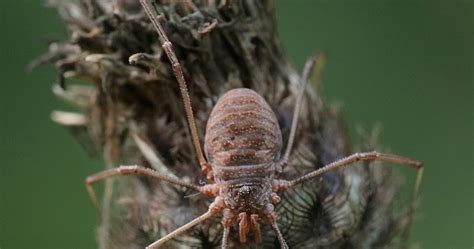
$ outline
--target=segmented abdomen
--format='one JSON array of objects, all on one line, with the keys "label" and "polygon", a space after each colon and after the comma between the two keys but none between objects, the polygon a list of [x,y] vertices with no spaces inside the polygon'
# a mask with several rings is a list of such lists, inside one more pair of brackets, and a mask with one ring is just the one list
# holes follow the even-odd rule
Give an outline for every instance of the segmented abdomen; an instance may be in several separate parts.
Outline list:
[{"label": "segmented abdomen", "polygon": [[255,165],[273,162],[279,157],[282,141],[281,133],[276,116],[264,99],[253,90],[243,88],[239,88],[228,91],[220,98],[212,111],[207,123],[205,139],[205,151],[208,159],[211,165],[222,166],[234,166]]}]

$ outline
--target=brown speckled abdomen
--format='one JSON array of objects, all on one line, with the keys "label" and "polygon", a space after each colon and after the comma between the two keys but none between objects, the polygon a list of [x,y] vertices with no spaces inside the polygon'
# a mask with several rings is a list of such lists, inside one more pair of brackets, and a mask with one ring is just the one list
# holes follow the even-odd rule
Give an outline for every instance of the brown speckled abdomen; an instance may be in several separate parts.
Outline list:
[{"label": "brown speckled abdomen", "polygon": [[207,123],[205,139],[205,152],[208,159],[213,168],[218,167],[243,166],[256,165],[274,162],[278,159],[282,145],[282,140],[281,133],[276,116],[270,107],[262,97],[251,89],[239,88],[228,91],[219,99],[211,113]]}]

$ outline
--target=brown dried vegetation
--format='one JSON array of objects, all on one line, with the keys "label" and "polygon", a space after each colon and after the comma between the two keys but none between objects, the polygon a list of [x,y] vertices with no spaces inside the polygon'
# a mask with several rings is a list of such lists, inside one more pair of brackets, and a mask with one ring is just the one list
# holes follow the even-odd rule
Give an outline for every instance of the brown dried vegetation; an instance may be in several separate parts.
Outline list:
[{"label": "brown dried vegetation", "polygon": [[[38,62],[55,62],[61,84],[71,78],[77,78],[89,83],[85,85],[66,84],[65,89],[54,87],[56,95],[80,108],[80,113],[54,112],[53,119],[77,132],[87,133],[96,151],[102,154],[108,168],[124,164],[137,164],[154,167],[139,151],[137,143],[144,142],[150,145],[167,168],[154,168],[159,171],[168,171],[197,183],[205,181],[192,146],[177,83],[152,26],[140,7],[138,0],[103,1],[99,0],[49,0],[50,4],[56,8],[70,32],[70,40],[52,43],[48,52]],[[283,52],[276,33],[274,3],[270,0],[254,1],[199,0],[195,1],[156,1],[157,10],[165,15],[164,27],[182,64],[189,87],[192,104],[201,138],[209,115],[219,96],[231,89],[239,87],[251,88],[264,97],[276,114],[283,134],[283,141],[287,140],[300,76],[289,63]],[[284,194],[282,203],[278,208],[279,224],[290,248],[314,248],[316,244],[323,248],[377,248],[393,245],[394,237],[406,229],[407,219],[394,214],[393,205],[398,180],[387,167],[370,167],[366,164],[326,174],[317,181],[308,182],[301,187]],[[193,196],[191,192],[178,187],[141,177],[125,177],[116,182],[115,187],[109,182],[106,187],[102,224],[98,232],[100,248],[142,248],[184,223],[206,211],[210,201]],[[350,142],[346,133],[344,121],[339,110],[325,105],[314,90],[310,89],[306,95],[293,153],[282,177],[291,179],[351,153]],[[219,217],[198,226],[183,236],[168,244],[168,248],[214,248],[220,245],[221,229]],[[279,245],[270,227],[263,225],[263,248],[273,248]],[[361,146],[367,151],[376,145],[367,134],[367,144]],[[237,234],[231,233],[231,240],[238,244]],[[257,245],[250,241],[246,246],[254,249]],[[111,198],[112,188],[116,196]]]}]

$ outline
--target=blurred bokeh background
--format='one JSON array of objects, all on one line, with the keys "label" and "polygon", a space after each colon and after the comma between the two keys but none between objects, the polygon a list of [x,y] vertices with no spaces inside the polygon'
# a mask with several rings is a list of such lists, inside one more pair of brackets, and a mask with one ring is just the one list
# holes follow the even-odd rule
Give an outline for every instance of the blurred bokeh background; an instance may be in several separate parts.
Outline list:
[{"label": "blurred bokeh background", "polygon": [[[474,55],[474,4],[470,1],[375,1],[277,0],[277,15],[281,39],[288,55],[297,68],[301,68],[306,58],[317,50],[326,51],[329,56],[321,94],[327,103],[343,104],[353,140],[357,143],[356,126],[372,127],[379,122],[383,128],[380,143],[384,149],[425,161],[426,172],[420,195],[420,201],[412,238],[420,248],[450,249],[473,248],[473,210],[474,98],[473,65]],[[87,197],[83,183],[86,176],[103,168],[101,161],[90,157],[67,131],[50,121],[49,112],[66,107],[51,94],[51,87],[55,81],[55,73],[51,65],[26,73],[27,63],[48,49],[46,40],[52,38],[64,39],[68,36],[54,10],[46,8],[41,0],[0,0],[0,70],[1,74],[0,107],[0,249],[84,249],[95,248],[95,212]],[[410,191],[414,172],[402,170],[410,184],[406,191]]]}]

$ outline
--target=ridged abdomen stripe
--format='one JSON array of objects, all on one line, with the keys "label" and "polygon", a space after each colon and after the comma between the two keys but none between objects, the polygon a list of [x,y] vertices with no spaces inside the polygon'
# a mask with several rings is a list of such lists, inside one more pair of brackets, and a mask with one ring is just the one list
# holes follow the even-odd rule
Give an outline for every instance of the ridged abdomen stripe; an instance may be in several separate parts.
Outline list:
[{"label": "ridged abdomen stripe", "polygon": [[206,129],[205,144],[205,151],[210,163],[223,166],[233,166],[265,163],[275,161],[279,154],[282,144],[281,132],[275,114],[263,98],[254,91],[250,89],[239,88],[231,90],[226,93],[219,99],[209,117]]}]

